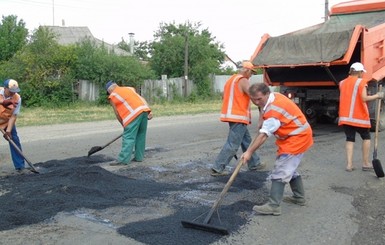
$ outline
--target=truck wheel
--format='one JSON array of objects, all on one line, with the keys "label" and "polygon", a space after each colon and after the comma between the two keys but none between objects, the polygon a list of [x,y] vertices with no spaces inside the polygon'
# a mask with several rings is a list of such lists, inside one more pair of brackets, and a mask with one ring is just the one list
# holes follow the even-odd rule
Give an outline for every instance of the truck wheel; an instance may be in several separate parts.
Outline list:
[{"label": "truck wheel", "polygon": [[308,122],[312,127],[316,125],[318,120],[317,115],[316,117],[316,112],[313,106],[309,106],[305,109],[304,113]]}]

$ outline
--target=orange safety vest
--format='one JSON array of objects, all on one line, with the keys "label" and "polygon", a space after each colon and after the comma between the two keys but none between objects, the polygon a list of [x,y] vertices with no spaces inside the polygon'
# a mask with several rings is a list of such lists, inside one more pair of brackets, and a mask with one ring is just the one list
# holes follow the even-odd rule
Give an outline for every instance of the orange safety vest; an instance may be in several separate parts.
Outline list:
[{"label": "orange safety vest", "polygon": [[[17,108],[12,105],[9,105],[8,108],[3,106],[4,105],[0,104],[0,127],[4,129],[8,126],[8,122],[11,117],[12,116],[15,109]],[[19,102],[20,96],[19,94],[15,93],[12,97],[11,99],[15,104]],[[0,86],[0,90],[4,90],[4,88]],[[5,99],[5,97],[2,98]]]},{"label": "orange safety vest", "polygon": [[274,134],[276,137],[276,144],[278,147],[277,155],[286,154],[298,154],[303,153],[313,145],[312,129],[307,121],[305,116],[297,105],[293,101],[289,99],[285,96],[279,93],[274,93],[275,97],[274,101],[267,106],[265,112],[264,110],[263,119],[265,120],[269,118],[274,118],[280,121],[281,125],[278,129]]},{"label": "orange safety vest", "polygon": [[238,74],[234,74],[233,76],[229,78],[224,87],[224,90],[222,108],[220,118],[221,122],[231,122],[249,124],[251,123],[251,118],[250,99],[249,95],[245,93],[239,89],[239,82],[241,78],[244,78],[244,76]]},{"label": "orange safety vest", "polygon": [[140,95],[136,93],[134,88],[130,87],[121,87],[117,86],[111,93],[108,98],[112,101],[115,106],[118,113],[123,123],[123,127],[125,127],[139,115],[143,112],[149,112],[152,110],[148,106],[146,102]]},{"label": "orange safety vest", "polygon": [[367,103],[362,100],[361,95],[363,90],[367,84],[367,80],[355,77],[356,76],[350,76],[339,83],[340,92],[339,115],[339,120],[338,125],[347,125],[359,127],[364,128],[370,128],[371,126],[369,112],[368,108]]}]

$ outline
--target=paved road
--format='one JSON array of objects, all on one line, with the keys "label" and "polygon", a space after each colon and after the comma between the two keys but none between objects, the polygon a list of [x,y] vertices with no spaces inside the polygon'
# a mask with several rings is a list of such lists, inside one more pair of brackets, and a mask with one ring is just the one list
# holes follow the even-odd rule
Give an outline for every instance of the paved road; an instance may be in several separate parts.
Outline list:
[{"label": "paved road", "polygon": [[[384,231],[384,184],[383,179],[376,178],[373,172],[364,172],[360,170],[360,139],[357,140],[354,157],[357,170],[350,173],[345,171],[344,134],[335,126],[328,125],[315,127],[315,145],[305,156],[300,169],[303,175],[308,204],[304,207],[286,204],[282,204],[282,215],[277,217],[255,215],[251,215],[249,221],[238,233],[227,236],[217,242],[217,244],[385,244]],[[226,124],[219,122],[217,113],[201,115],[154,118],[149,124],[147,145],[149,149],[157,149],[156,156],[150,164],[165,163],[169,164],[187,162],[193,159],[208,162],[212,162],[226,138],[227,130]],[[43,162],[53,159],[63,159],[87,155],[88,150],[95,145],[103,145],[121,133],[121,127],[114,121],[43,126],[39,127],[19,127],[19,133],[23,143],[24,153],[34,163]],[[264,161],[268,163],[268,168],[272,168],[275,155],[275,146],[272,138],[267,143],[259,152]],[[2,172],[13,171],[9,160],[7,144],[2,140],[0,144],[0,168]],[[104,149],[102,153],[108,156],[114,157],[118,154],[120,146],[120,140]],[[379,151],[379,159],[385,159],[382,147]],[[250,128],[251,134],[255,134],[254,123]],[[384,139],[384,135],[380,133],[380,147]],[[285,194],[289,194],[288,187]]]}]

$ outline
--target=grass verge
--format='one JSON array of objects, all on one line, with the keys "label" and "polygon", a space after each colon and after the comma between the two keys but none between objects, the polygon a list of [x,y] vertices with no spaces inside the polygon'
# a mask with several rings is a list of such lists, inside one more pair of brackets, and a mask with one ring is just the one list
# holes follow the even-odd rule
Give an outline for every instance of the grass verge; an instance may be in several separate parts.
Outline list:
[{"label": "grass verge", "polygon": [[[21,127],[24,126],[32,126],[56,124],[60,124],[80,122],[100,121],[105,120],[114,120],[115,116],[112,107],[109,105],[100,106],[88,103],[76,103],[70,106],[57,108],[27,108],[23,107],[17,121],[17,126]],[[177,103],[175,102],[171,103],[155,104],[150,106],[155,117],[195,114],[216,112],[220,113],[221,104],[221,100],[212,100],[210,101],[201,101],[192,103],[184,102]]]}]

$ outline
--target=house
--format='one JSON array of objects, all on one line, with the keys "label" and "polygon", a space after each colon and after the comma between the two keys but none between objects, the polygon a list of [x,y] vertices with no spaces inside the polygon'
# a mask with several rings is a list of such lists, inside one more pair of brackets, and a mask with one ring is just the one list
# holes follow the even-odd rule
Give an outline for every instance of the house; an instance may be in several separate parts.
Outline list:
[{"label": "house", "polygon": [[95,42],[96,45],[106,47],[109,52],[113,52],[118,55],[125,56],[129,56],[132,54],[124,50],[113,44],[109,44],[105,42],[94,37],[88,27],[76,27],[56,26],[43,26],[48,28],[51,32],[55,34],[58,43],[62,45],[67,45],[79,43],[86,39],[90,39]]}]

